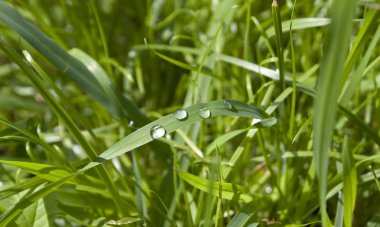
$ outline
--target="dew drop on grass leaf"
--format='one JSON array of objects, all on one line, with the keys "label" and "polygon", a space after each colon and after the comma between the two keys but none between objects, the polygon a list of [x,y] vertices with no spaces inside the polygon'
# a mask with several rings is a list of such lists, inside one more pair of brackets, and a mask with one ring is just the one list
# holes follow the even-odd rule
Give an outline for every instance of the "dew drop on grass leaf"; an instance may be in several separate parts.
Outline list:
[{"label": "dew drop on grass leaf", "polygon": [[209,109],[205,108],[204,108],[200,110],[199,113],[200,117],[204,119],[206,119],[210,117],[211,117],[211,113]]},{"label": "dew drop on grass leaf", "polygon": [[231,102],[227,100],[224,100],[223,102],[226,107],[226,108],[230,109],[230,110],[234,108]]},{"label": "dew drop on grass leaf", "polygon": [[165,128],[161,126],[157,125],[155,126],[153,126],[150,132],[150,134],[153,139],[157,139],[162,137],[165,136],[166,132]]},{"label": "dew drop on grass leaf", "polygon": [[183,120],[187,119],[188,115],[187,111],[182,109],[178,110],[174,113],[175,118],[179,120]]}]

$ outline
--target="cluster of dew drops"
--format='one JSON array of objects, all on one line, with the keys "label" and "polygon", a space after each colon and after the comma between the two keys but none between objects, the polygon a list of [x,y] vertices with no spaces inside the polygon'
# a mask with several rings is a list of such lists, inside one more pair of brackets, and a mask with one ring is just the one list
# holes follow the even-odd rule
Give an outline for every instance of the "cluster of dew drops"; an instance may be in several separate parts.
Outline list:
[{"label": "cluster of dew drops", "polygon": [[[163,126],[159,125],[156,125],[151,128],[150,133],[152,139],[157,139],[162,137],[166,135],[166,130]],[[176,119],[182,121],[187,119],[188,117],[188,113],[187,111],[183,109],[179,109],[173,114]],[[211,111],[207,108],[203,108],[198,111],[199,116],[203,119],[206,119],[211,117]],[[224,100],[224,106],[225,104],[228,109],[234,108],[233,107],[230,101],[226,100]]]}]

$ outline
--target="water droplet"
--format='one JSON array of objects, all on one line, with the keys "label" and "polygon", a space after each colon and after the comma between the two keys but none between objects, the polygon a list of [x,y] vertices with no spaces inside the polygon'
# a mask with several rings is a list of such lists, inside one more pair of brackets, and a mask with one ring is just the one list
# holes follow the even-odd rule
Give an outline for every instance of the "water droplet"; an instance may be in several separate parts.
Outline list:
[{"label": "water droplet", "polygon": [[204,119],[206,119],[210,117],[211,117],[211,113],[209,109],[205,108],[204,108],[200,110],[199,113],[200,117]]},{"label": "water droplet", "polygon": [[266,186],[264,190],[265,193],[267,194],[271,194],[273,190],[271,186]]},{"label": "water droplet", "polygon": [[162,137],[165,136],[166,132],[165,128],[161,126],[157,125],[155,126],[153,126],[150,132],[151,136],[153,139],[157,139]]},{"label": "water droplet", "polygon": [[134,125],[134,121],[132,120],[130,121],[129,122],[128,126],[131,127],[135,126]]},{"label": "water droplet", "polygon": [[187,119],[188,115],[187,111],[182,109],[178,110],[174,113],[175,118],[179,120],[183,120]]},{"label": "water droplet", "polygon": [[229,109],[233,109],[233,106],[231,102],[227,100],[224,100],[223,102],[227,109],[228,108]]}]

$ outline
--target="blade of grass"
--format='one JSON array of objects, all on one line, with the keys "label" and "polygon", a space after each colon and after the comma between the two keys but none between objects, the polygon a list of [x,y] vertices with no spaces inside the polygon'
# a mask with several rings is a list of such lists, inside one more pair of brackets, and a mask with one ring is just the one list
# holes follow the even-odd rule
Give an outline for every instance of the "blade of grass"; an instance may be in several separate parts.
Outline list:
[{"label": "blade of grass", "polygon": [[244,202],[248,203],[252,201],[252,196],[242,193],[246,190],[243,187],[238,185],[224,182],[220,183],[219,181],[212,181],[210,186],[210,180],[205,179],[179,170],[177,170],[178,175],[185,181],[194,187],[204,192],[209,193],[217,197],[222,199],[233,200],[241,200]]},{"label": "blade of grass", "polygon": [[[284,33],[287,32],[298,30],[303,30],[305,29],[318,27],[325,26],[329,25],[331,21],[329,18],[300,18],[296,19],[292,19],[287,21],[283,21],[282,24],[282,29]],[[276,34],[274,25],[265,31],[268,38],[272,37]]]},{"label": "blade of grass", "polygon": [[324,227],[331,226],[326,207],[327,179],[330,145],[334,128],[337,105],[337,101],[340,89],[336,85],[341,83],[342,74],[343,70],[343,66],[348,48],[351,35],[351,22],[354,16],[354,11],[356,4],[355,0],[341,2],[339,1],[334,1],[332,7],[332,21],[330,27],[326,48],[327,52],[322,64],[320,73],[318,93],[314,109],[314,119],[313,123],[314,133],[313,139],[314,143],[315,163],[317,174],[319,181],[319,193],[320,209],[322,216],[322,223]]},{"label": "blade of grass", "polygon": [[378,26],[378,28],[375,34],[366,51],[364,56],[355,72],[353,74],[350,80],[343,91],[340,97],[339,98],[339,102],[342,106],[346,106],[351,99],[362,78],[365,76],[364,71],[377,44],[379,39],[380,39],[380,26]]},{"label": "blade of grass", "polygon": [[352,152],[349,148],[348,136],[345,136],[343,143],[342,153],[343,175],[343,193],[344,215],[344,226],[348,227],[352,226],[353,218],[353,213],[355,205],[357,190],[357,181],[356,166],[355,168]]},{"label": "blade of grass", "polygon": [[142,215],[146,218],[148,217],[147,214],[147,210],[146,199],[140,188],[142,185],[142,180],[138,163],[135,156],[136,156],[132,151],[133,170],[133,174],[135,178],[136,184],[140,186],[135,186],[136,200],[136,204],[137,208],[141,215]]},{"label": "blade of grass", "polygon": [[279,6],[276,0],[273,0],[272,5],[272,15],[275,29],[276,37],[277,54],[278,60],[278,64],[280,80],[281,88],[284,89],[285,87],[284,65],[283,47],[282,32],[282,28],[280,11]]},{"label": "blade of grass", "polygon": [[290,28],[290,46],[291,52],[292,72],[292,93],[290,117],[288,133],[288,137],[291,138],[293,133],[294,123],[295,119],[296,99],[296,86],[297,82],[296,73],[296,63],[294,47],[293,34],[293,30],[292,32],[293,26],[293,22],[294,12],[297,1],[295,0],[294,3],[291,16],[291,20],[289,30]]},{"label": "blade of grass", "polygon": [[354,66],[359,57],[363,47],[365,46],[368,41],[368,40],[371,36],[367,34],[373,34],[378,26],[378,20],[380,16],[380,10],[370,10],[366,16],[362,27],[356,37],[355,42],[354,42],[347,58],[345,62],[344,69],[342,77],[342,88]]},{"label": "blade of grass", "polygon": [[244,226],[245,226],[250,223],[247,222],[254,216],[254,215],[257,209],[257,204],[253,202],[253,203],[246,204],[243,208],[239,210],[228,224],[227,227]]},{"label": "blade of grass", "polygon": [[159,125],[165,129],[165,133],[170,133],[180,128],[205,119],[200,116],[200,111],[207,109],[211,112],[209,117],[214,117],[222,115],[244,117],[251,118],[264,119],[268,117],[266,113],[259,109],[234,100],[228,100],[228,105],[226,105],[225,100],[221,100],[208,103],[200,103],[184,109],[187,113],[187,118],[180,120],[177,119],[175,114],[170,114],[147,125],[137,130],[124,138],[104,152],[95,160],[73,174],[66,176],[57,181],[51,183],[39,190],[27,196],[27,198],[21,201],[10,208],[0,216],[0,225],[5,225],[22,212],[22,210],[34,202],[55,190],[67,181],[92,168],[112,158],[114,158],[152,141],[152,128]]},{"label": "blade of grass", "polygon": [[[223,54],[217,53],[210,53],[210,58],[215,59],[215,61],[222,61],[230,64],[235,65],[248,70],[275,80],[279,80],[279,73],[274,70],[261,66],[239,58]],[[192,54],[199,55],[202,53],[199,49],[181,46],[174,46],[159,44],[149,44],[149,46],[143,45],[137,45],[132,48],[135,50],[160,50],[176,52],[180,52],[186,54]],[[182,64],[175,64],[181,67],[191,70],[194,70],[194,67],[186,64],[182,66],[183,62],[179,62]],[[204,72],[207,74],[208,71]]]}]

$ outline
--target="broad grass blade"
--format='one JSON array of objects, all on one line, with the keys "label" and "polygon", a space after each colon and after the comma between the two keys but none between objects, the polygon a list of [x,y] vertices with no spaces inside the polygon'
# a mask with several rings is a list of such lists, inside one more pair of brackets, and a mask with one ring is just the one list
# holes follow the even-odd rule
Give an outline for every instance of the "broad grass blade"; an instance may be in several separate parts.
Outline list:
[{"label": "broad grass blade", "polygon": [[335,118],[337,107],[337,101],[339,94],[344,63],[348,50],[351,34],[351,22],[354,16],[354,12],[356,5],[356,0],[348,1],[334,1],[331,11],[333,14],[326,45],[327,52],[321,66],[318,91],[314,111],[314,119],[313,123],[314,135],[314,149],[316,170],[319,181],[319,194],[320,208],[322,216],[322,222],[324,227],[331,225],[327,214],[326,203],[328,169],[330,145],[331,145],[333,131],[335,123]]}]

